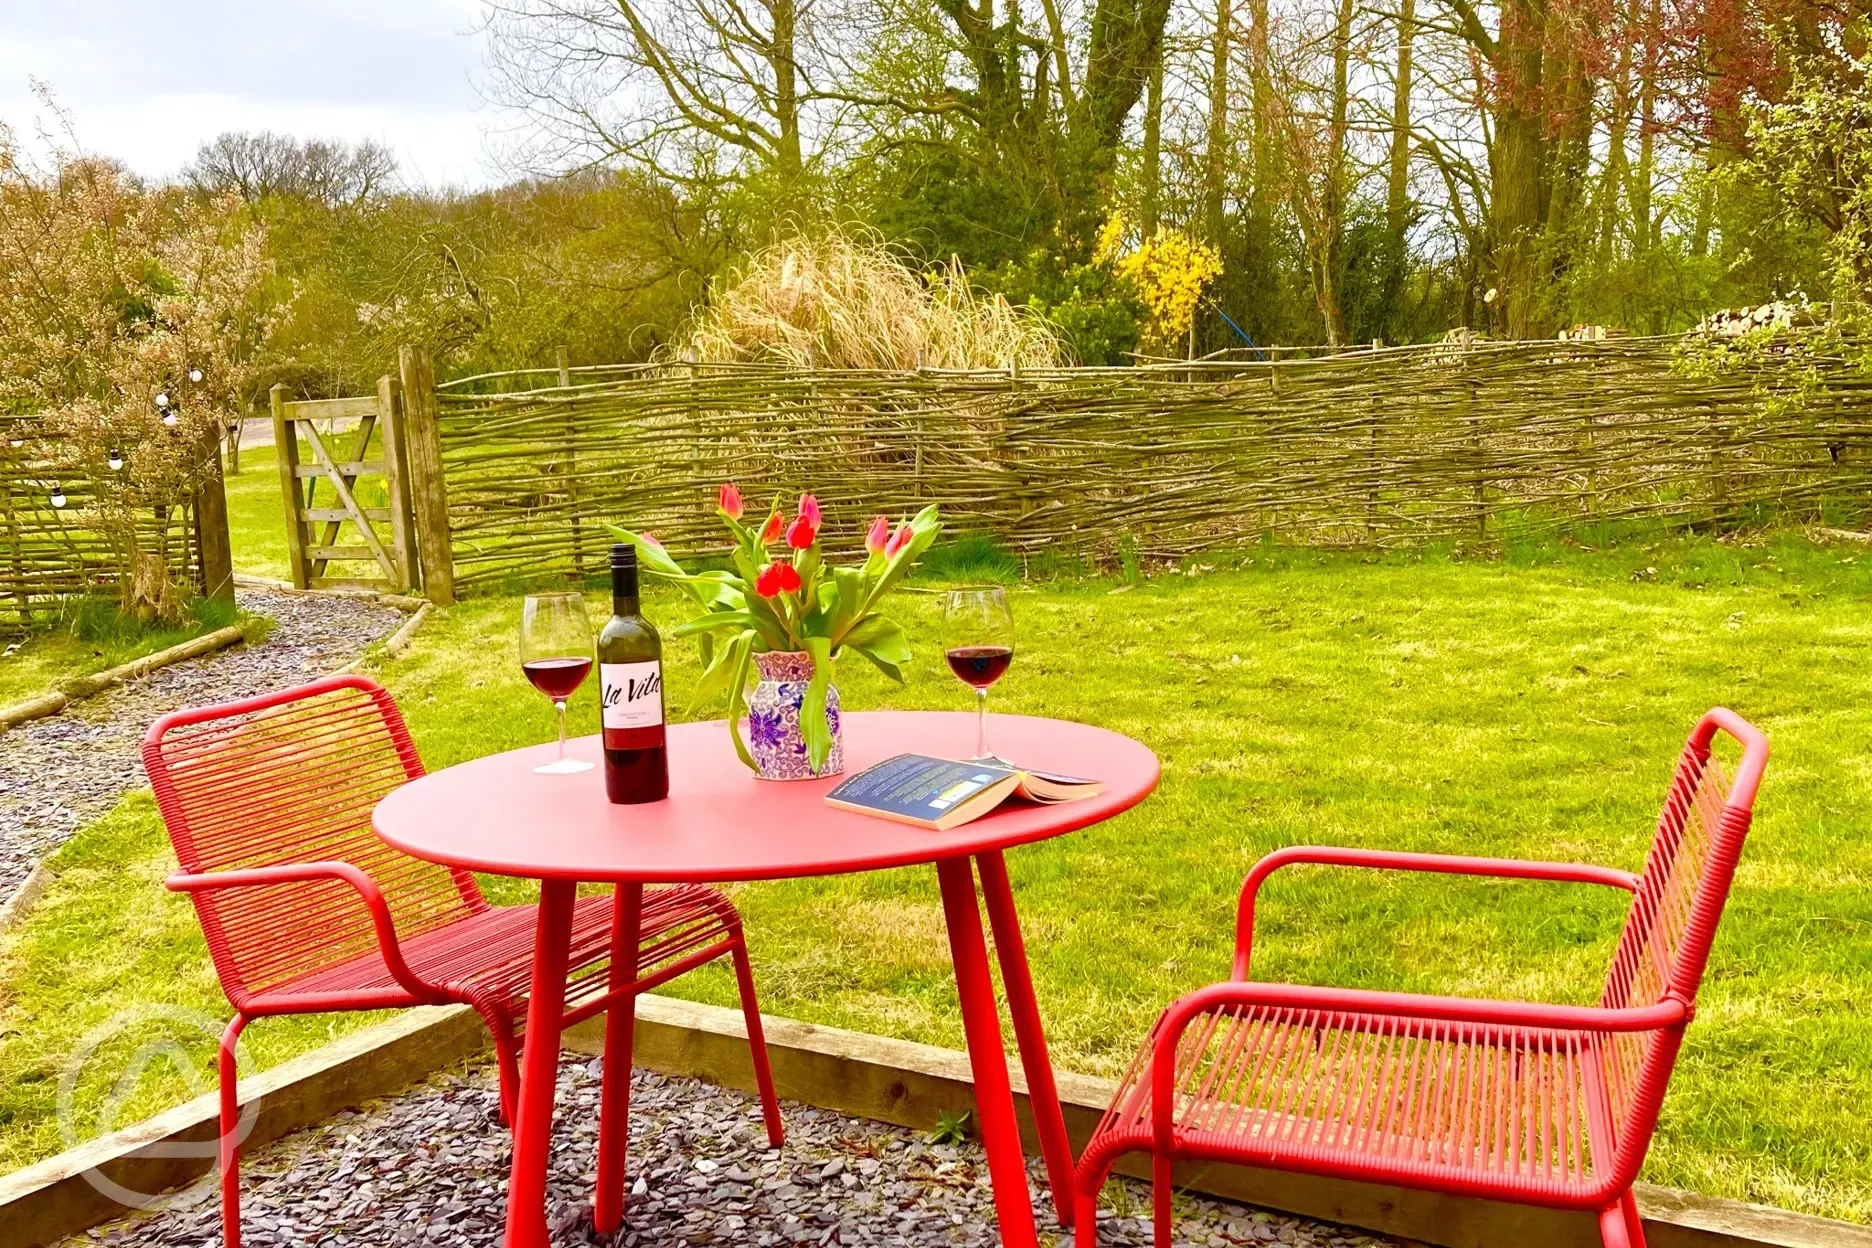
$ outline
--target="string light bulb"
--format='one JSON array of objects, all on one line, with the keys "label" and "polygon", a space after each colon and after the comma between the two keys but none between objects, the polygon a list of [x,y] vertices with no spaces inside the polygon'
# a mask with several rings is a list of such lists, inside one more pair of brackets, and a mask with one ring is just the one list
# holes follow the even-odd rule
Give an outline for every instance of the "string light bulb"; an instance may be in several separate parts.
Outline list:
[{"label": "string light bulb", "polygon": [[174,428],[178,423],[178,417],[176,411],[172,408],[165,408],[161,418],[161,422],[165,427]]},{"label": "string light bulb", "polygon": [[170,403],[170,397],[166,391],[159,391],[155,398],[156,405],[160,408],[167,408]]},{"label": "string light bulb", "polygon": [[188,380],[193,383],[200,383],[203,379],[204,374],[200,368],[191,368],[188,373]]},{"label": "string light bulb", "polygon": [[55,483],[52,488],[49,499],[51,506],[56,509],[63,509],[67,504],[68,500],[61,487]]},{"label": "string light bulb", "polygon": [[108,451],[107,465],[113,471],[118,471],[123,468],[125,461],[120,450],[113,448]]}]

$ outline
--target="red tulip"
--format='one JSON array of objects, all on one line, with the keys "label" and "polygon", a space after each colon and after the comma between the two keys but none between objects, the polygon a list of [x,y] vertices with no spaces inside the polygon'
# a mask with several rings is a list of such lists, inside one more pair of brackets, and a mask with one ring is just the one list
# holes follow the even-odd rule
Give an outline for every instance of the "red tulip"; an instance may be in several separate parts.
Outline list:
[{"label": "red tulip", "polygon": [[883,550],[887,558],[895,557],[899,552],[909,545],[914,535],[909,523],[903,523],[895,532]]},{"label": "red tulip", "polygon": [[801,578],[790,562],[777,561],[768,565],[758,576],[755,588],[761,597],[770,599],[783,592],[797,592],[801,587]]},{"label": "red tulip", "polygon": [[887,517],[881,515],[873,518],[865,543],[867,549],[872,555],[882,553],[888,544],[891,534],[890,524]]},{"label": "red tulip", "polygon": [[809,521],[811,525],[815,530],[823,524],[823,517],[816,495],[806,494],[801,497],[799,508],[800,517]]},{"label": "red tulip", "polygon": [[770,544],[781,537],[784,522],[782,514],[776,511],[770,515],[760,535],[760,539],[763,545]]},{"label": "red tulip", "polygon": [[739,520],[744,512],[744,504],[742,495],[737,486],[732,483],[725,483],[720,486],[718,500],[720,509],[732,520]]},{"label": "red tulip", "polygon": [[807,515],[801,514],[786,530],[786,543],[794,549],[805,549],[811,547],[816,540],[818,533],[817,523],[810,520]]}]

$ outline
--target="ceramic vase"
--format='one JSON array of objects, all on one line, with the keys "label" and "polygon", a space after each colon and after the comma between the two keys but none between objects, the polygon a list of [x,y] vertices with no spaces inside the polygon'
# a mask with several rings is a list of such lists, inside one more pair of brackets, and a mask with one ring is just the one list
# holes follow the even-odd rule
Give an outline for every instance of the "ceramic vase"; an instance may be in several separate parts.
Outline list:
[{"label": "ceramic vase", "polygon": [[804,652],[771,652],[752,655],[760,678],[748,700],[747,739],[760,778],[771,780],[803,780],[840,774],[844,771],[838,689],[828,683],[825,711],[832,744],[823,768],[813,770],[801,728],[801,709],[814,669],[811,655]]}]

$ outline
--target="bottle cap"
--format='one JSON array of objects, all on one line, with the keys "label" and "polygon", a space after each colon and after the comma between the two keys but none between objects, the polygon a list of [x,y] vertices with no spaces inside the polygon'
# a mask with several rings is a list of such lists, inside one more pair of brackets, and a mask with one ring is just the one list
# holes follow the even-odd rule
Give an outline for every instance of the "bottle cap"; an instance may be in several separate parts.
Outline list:
[{"label": "bottle cap", "polygon": [[637,563],[637,554],[635,546],[629,543],[616,543],[610,547],[610,566],[614,568],[635,568]]}]

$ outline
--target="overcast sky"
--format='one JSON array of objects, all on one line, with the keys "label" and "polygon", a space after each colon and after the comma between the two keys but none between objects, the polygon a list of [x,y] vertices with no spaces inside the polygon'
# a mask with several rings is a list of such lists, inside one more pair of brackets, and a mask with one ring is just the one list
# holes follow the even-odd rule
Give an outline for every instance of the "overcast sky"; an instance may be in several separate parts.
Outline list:
[{"label": "overcast sky", "polygon": [[172,175],[189,162],[199,144],[226,130],[272,129],[307,138],[375,139],[394,148],[409,180],[434,184],[480,185],[495,179],[482,132],[500,123],[473,88],[481,66],[480,0],[0,0],[0,116],[25,141],[45,112],[30,91],[32,78],[49,83],[87,151],[119,158],[143,174]]}]

